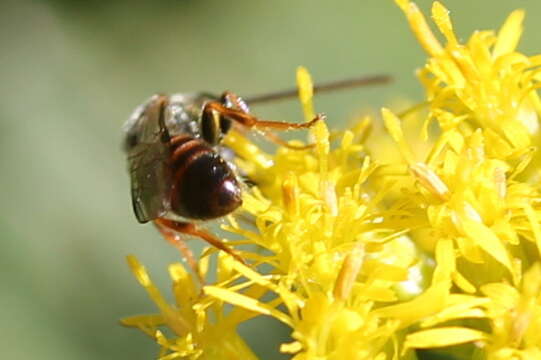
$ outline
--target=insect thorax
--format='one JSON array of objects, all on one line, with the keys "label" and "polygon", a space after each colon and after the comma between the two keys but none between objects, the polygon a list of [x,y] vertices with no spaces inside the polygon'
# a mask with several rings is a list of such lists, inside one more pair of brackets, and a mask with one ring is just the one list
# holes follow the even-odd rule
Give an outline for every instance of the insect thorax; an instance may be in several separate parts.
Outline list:
[{"label": "insect thorax", "polygon": [[218,100],[216,96],[204,93],[188,93],[186,94],[179,93],[170,95],[170,101],[167,110],[165,124],[171,136],[174,136],[182,134],[189,134],[196,138],[200,138],[200,122],[203,106],[206,102]]}]

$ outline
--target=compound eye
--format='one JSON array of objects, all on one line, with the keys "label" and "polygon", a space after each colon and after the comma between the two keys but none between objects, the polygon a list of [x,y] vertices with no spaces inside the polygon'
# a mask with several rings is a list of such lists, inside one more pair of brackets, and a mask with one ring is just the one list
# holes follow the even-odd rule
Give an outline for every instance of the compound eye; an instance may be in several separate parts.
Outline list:
[{"label": "compound eye", "polygon": [[220,129],[222,134],[225,135],[230,130],[232,125],[232,121],[229,119],[223,116],[220,116]]},{"label": "compound eye", "polygon": [[127,133],[124,140],[124,144],[123,145],[124,151],[128,151],[135,147],[139,142],[138,134],[134,132],[130,132],[132,133]]},{"label": "compound eye", "polygon": [[[224,116],[220,116],[220,127],[222,134],[226,134],[230,129],[232,125],[232,121]],[[220,101],[225,107],[230,108],[234,108],[234,104],[233,103],[227,95],[227,93],[225,93],[220,97]]]},{"label": "compound eye", "polygon": [[222,117],[217,111],[209,109],[207,106],[203,110],[201,120],[201,133],[202,137],[208,144],[213,145],[218,145],[222,137],[221,122]]}]

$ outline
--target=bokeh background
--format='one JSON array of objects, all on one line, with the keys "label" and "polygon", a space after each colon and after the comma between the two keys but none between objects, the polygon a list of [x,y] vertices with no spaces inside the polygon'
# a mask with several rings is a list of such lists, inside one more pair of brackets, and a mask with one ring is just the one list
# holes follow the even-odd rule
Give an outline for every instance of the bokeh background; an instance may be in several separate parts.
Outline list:
[{"label": "bokeh background", "polygon": [[[401,13],[391,0],[321,1],[308,0],[238,1],[199,0],[137,1],[0,0],[0,359],[154,359],[158,350],[153,342],[136,331],[118,326],[119,317],[154,311],[154,307],[126,268],[125,255],[135,253],[150,270],[159,287],[168,292],[166,264],[180,259],[176,252],[160,239],[152,227],[139,225],[132,214],[125,158],[121,150],[121,125],[135,106],[153,93],[204,90],[218,93],[226,89],[247,95],[294,86],[296,66],[305,65],[319,82],[365,74],[388,73],[396,79],[392,85],[347,91],[317,97],[317,111],[326,112],[333,127],[344,126],[356,112],[402,98],[420,99],[422,92],[414,77],[414,69],[424,64],[424,55],[411,34]],[[497,28],[513,8],[527,8],[526,32],[520,48],[530,54],[541,52],[541,2],[478,0],[474,1],[448,1],[458,33],[464,40],[473,29]],[[242,327],[255,351],[265,359],[278,359],[277,341],[287,339],[288,331],[273,321]],[[295,101],[256,107],[253,111],[266,118],[299,121],[302,117],[299,105]],[[430,1],[417,1],[427,11]]]}]

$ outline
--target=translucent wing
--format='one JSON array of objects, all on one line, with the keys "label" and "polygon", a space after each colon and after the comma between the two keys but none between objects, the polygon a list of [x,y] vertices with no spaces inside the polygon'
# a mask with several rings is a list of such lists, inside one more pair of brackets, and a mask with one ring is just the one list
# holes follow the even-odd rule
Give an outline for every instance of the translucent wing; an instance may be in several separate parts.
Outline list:
[{"label": "translucent wing", "polygon": [[142,105],[136,109],[123,128],[126,134],[125,145],[128,156],[128,165],[131,178],[131,190],[133,209],[139,222],[144,223],[162,216],[169,210],[169,193],[171,186],[171,175],[168,163],[170,155],[169,140],[169,134],[165,124],[166,109],[168,102],[168,97],[160,95],[155,95]]}]

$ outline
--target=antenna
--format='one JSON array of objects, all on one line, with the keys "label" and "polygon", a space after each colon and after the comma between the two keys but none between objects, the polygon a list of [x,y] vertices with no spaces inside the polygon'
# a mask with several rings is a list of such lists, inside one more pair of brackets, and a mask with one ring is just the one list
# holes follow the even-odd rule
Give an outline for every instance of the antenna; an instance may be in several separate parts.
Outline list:
[{"label": "antenna", "polygon": [[[320,84],[316,84],[313,89],[315,94],[332,91],[364,86],[386,84],[392,81],[392,78],[388,75],[378,74],[380,75],[365,76],[357,78],[352,78]],[[293,98],[298,96],[298,89],[295,88],[253,96],[245,99],[246,103],[250,105],[255,104],[259,104]]]}]

